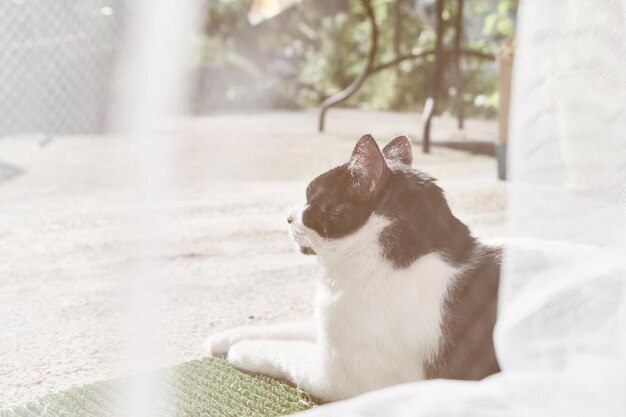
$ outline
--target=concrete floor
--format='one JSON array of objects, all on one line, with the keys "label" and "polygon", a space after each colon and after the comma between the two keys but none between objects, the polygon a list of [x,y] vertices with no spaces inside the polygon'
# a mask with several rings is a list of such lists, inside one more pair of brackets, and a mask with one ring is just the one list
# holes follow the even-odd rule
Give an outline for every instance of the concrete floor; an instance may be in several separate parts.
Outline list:
[{"label": "concrete floor", "polygon": [[[181,121],[163,127],[159,140],[172,141],[176,151],[169,156],[174,165],[157,207],[160,222],[157,245],[151,244],[148,253],[130,249],[144,244],[128,230],[147,213],[133,201],[141,191],[142,177],[129,181],[126,171],[146,159],[146,149],[131,141],[112,137],[58,137],[44,147],[29,139],[2,139],[0,147],[0,220],[0,409],[69,386],[118,376],[125,372],[131,339],[127,322],[133,317],[130,276],[139,261],[158,265],[160,279],[154,279],[154,305],[158,313],[159,364],[167,365],[202,356],[202,342],[209,333],[240,324],[282,321],[307,317],[311,312],[311,298],[315,278],[320,272],[314,258],[296,253],[287,235],[285,217],[287,210],[303,196],[305,185],[317,174],[347,159],[358,136],[370,132],[382,145],[399,134],[418,130],[416,114],[331,110],[325,135],[316,133],[316,112],[271,113],[248,115],[224,115]],[[435,146],[431,155],[422,155],[416,145],[414,166],[440,179],[455,213],[481,237],[497,237],[504,227],[504,185],[496,179],[495,159]],[[473,140],[494,140],[496,129],[491,122],[468,121],[465,135]],[[462,139],[451,119],[435,119],[435,140]]]}]

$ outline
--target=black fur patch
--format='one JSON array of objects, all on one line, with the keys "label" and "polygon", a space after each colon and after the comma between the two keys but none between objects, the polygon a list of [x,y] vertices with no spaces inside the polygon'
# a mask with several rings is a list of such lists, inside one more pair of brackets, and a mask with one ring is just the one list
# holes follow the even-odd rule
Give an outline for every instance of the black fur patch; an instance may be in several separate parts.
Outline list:
[{"label": "black fur patch", "polygon": [[476,244],[473,249],[469,261],[465,263],[463,273],[458,277],[446,296],[444,310],[446,314],[443,321],[443,336],[440,341],[440,348],[434,359],[425,363],[425,371],[427,378],[446,378],[468,380],[479,380],[499,371],[493,340],[493,329],[496,321],[499,283],[501,250],[500,248]]},{"label": "black fur patch", "polygon": [[434,179],[423,173],[400,165],[394,169],[386,186],[386,191],[376,206],[375,212],[392,220],[392,224],[385,229],[379,238],[386,257],[392,261],[397,268],[406,268],[418,258],[432,252],[444,253],[449,263],[460,264],[466,260],[475,242],[467,227],[451,213],[442,189],[436,184]]},{"label": "black fur patch", "polygon": [[339,238],[351,234],[364,224],[374,210],[372,202],[363,200],[360,195],[352,190],[352,178],[347,163],[329,171],[319,176],[309,184],[306,191],[307,207],[304,211],[302,217],[304,225],[314,230],[325,238]]}]

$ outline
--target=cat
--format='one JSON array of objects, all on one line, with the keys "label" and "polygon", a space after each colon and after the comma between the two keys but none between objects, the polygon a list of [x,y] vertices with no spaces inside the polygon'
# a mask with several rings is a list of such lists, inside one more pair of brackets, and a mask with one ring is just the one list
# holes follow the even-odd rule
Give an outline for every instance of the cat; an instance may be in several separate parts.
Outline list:
[{"label": "cat", "polygon": [[472,237],[468,228],[452,214],[441,189],[429,175],[411,168],[413,158],[410,140],[405,136],[397,137],[381,150],[371,135],[365,135],[358,141],[348,162],[318,176],[307,186],[305,199],[288,214],[289,232],[301,253],[317,256],[326,273],[317,286],[314,321],[237,328],[209,336],[205,345],[211,355],[227,355],[228,361],[236,368],[291,382],[322,402],[341,400],[391,385],[434,378],[479,379],[499,371],[492,336],[495,321],[501,248],[484,245]]}]

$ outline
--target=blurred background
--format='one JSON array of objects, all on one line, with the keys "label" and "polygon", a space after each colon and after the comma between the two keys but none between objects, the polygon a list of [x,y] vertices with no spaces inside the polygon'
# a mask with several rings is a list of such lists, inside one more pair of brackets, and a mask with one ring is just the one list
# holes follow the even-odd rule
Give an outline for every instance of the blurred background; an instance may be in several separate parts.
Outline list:
[{"label": "blurred background", "polygon": [[[184,68],[192,85],[189,96],[191,113],[197,115],[258,110],[293,110],[319,107],[323,101],[348,87],[365,68],[372,45],[372,28],[368,13],[370,8],[377,28],[377,50],[366,82],[340,106],[349,108],[411,112],[420,111],[431,92],[438,36],[452,52],[456,46],[456,26],[460,27],[458,45],[473,52],[462,55],[458,64],[454,52],[442,55],[436,114],[458,115],[461,111],[469,118],[492,119],[496,117],[498,101],[495,55],[503,43],[510,43],[514,36],[516,7],[514,0],[481,0],[445,1],[438,5],[435,0],[318,1],[258,0],[211,0],[198,5],[201,26],[187,34],[192,51]],[[3,103],[0,136],[29,133],[60,133],[99,132],[107,129],[107,105],[111,99],[110,84],[116,61],[121,53],[130,20],[127,3],[119,0],[90,0],[85,2],[34,0],[13,0],[2,3],[2,67],[0,71],[0,93]],[[438,15],[443,27],[438,33]]]},{"label": "blurred background", "polygon": [[[203,34],[198,39],[197,70],[199,74],[198,96],[194,107],[200,112],[248,108],[272,108],[295,109],[319,106],[321,101],[345,88],[357,77],[366,62],[371,41],[371,30],[366,10],[367,2],[343,0],[339,1],[307,1],[297,2],[224,0],[209,2]],[[377,54],[374,61],[375,66],[435,48],[437,18],[435,1],[400,0],[396,1],[375,1],[371,3],[379,33]],[[346,107],[377,110],[414,111],[421,108],[429,93],[429,82],[433,69],[434,55],[418,59],[405,59],[385,70],[374,72],[361,89],[344,103]],[[443,7],[443,20],[448,27],[444,31],[445,42],[453,43],[455,22],[458,6],[463,7],[463,28],[462,39],[464,46],[481,52],[494,54],[503,40],[513,38],[515,7],[510,0],[469,0],[464,2],[446,1]],[[469,117],[494,118],[497,102],[494,61],[468,56],[462,62],[463,100]],[[450,64],[444,73],[440,112],[454,114],[457,94],[454,67]],[[294,4],[272,18],[275,6]],[[204,79],[220,81],[216,83],[203,83]],[[452,62],[455,58],[451,55],[445,58]]]}]

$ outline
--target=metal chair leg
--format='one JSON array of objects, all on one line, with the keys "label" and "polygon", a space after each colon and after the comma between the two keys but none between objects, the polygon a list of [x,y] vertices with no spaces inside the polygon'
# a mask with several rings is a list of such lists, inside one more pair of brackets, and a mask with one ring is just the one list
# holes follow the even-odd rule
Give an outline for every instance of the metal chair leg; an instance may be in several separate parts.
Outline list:
[{"label": "metal chair leg", "polygon": [[458,6],[455,22],[455,38],[454,42],[455,60],[455,64],[456,90],[457,92],[456,99],[458,127],[461,131],[464,126],[464,112],[463,89],[463,76],[461,66],[462,53],[461,44],[463,32],[463,16],[464,0],[457,0],[457,8]]},{"label": "metal chair leg", "polygon": [[373,63],[377,53],[378,43],[378,30],[376,24],[374,12],[370,0],[362,0],[364,6],[370,22],[371,30],[371,44],[367,62],[365,68],[351,84],[347,88],[335,95],[323,101],[320,114],[318,128],[319,132],[323,132],[325,125],[325,118],[327,110],[331,107],[341,102],[346,100],[351,96],[359,89],[366,79],[371,73]]},{"label": "metal chair leg", "polygon": [[422,115],[423,123],[422,150],[425,154],[430,152],[430,135],[432,118],[436,110],[436,100],[439,92],[442,76],[444,60],[443,41],[444,29],[443,12],[444,0],[437,0],[436,5],[436,13],[437,19],[436,34],[435,57],[434,66],[432,75],[431,88],[430,94],[426,101]]}]

